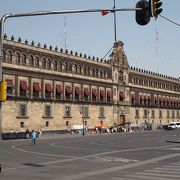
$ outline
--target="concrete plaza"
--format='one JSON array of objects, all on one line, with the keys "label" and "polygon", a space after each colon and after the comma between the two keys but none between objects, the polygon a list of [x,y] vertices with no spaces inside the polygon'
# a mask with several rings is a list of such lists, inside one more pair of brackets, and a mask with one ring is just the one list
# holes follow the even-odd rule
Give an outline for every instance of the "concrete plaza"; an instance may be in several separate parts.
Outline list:
[{"label": "concrete plaza", "polygon": [[31,145],[31,140],[14,140],[0,141],[0,162],[2,166],[2,171],[0,174],[0,180],[23,180],[27,179],[32,180],[72,180],[76,179],[79,180],[83,179],[90,180],[110,180],[108,179],[117,180],[130,180],[143,179],[160,180],[179,179],[180,175],[180,143],[177,143],[180,136],[180,130],[175,131],[137,132],[129,133],[97,134],[85,135],[87,136],[64,134],[66,135],[51,135],[43,136],[37,140],[36,146]]}]

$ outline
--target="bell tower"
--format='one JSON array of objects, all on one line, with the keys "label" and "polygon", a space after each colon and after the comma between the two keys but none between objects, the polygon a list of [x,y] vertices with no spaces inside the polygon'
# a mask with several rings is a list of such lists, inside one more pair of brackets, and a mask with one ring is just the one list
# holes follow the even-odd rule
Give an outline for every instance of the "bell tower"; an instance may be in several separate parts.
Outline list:
[{"label": "bell tower", "polygon": [[113,92],[114,112],[114,123],[119,124],[125,124],[127,121],[127,115],[126,117],[128,106],[127,107],[128,95],[129,90],[126,86],[128,78],[128,66],[129,68],[128,61],[127,56],[126,56],[124,51],[123,46],[124,45],[122,41],[116,41],[114,44],[113,50],[111,55],[110,56],[110,60],[112,68],[112,81],[114,85],[113,86]]}]

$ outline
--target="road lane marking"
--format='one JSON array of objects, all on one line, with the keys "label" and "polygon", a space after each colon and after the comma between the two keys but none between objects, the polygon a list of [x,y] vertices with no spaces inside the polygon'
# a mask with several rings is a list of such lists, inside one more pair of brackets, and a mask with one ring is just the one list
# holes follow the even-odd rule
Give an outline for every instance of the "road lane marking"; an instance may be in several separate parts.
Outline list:
[{"label": "road lane marking", "polygon": [[[163,156],[150,159],[144,161],[140,161],[133,163],[125,165],[112,167],[111,168],[107,168],[99,170],[98,170],[87,172],[82,173],[68,176],[64,177],[63,176],[63,180],[71,180],[83,178],[84,180],[87,177],[94,176],[102,174],[105,174],[114,172],[126,169],[131,169],[129,168],[137,167],[148,164],[153,163],[155,162],[164,160],[177,157],[180,156],[180,153],[174,153],[176,154],[172,154]],[[57,180],[59,179],[55,179],[53,180]],[[136,176],[135,177],[136,179]]]}]

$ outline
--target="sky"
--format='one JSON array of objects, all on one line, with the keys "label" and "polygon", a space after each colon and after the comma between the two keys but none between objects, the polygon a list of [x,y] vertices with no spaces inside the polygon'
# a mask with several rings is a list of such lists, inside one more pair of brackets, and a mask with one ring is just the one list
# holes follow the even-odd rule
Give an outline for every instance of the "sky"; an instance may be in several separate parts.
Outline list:
[{"label": "sky", "polygon": [[[51,46],[66,49],[70,51],[81,53],[100,58],[103,58],[112,47],[114,43],[114,27],[113,14],[110,13],[103,17],[100,12],[96,13],[64,14],[44,16],[22,17],[7,19],[5,24],[4,31],[10,39],[13,34],[16,41],[20,36],[23,41],[27,39],[29,42],[34,41],[37,45],[39,41],[43,47],[45,43],[48,47]],[[180,77],[180,26],[175,25],[160,17],[156,20],[151,18],[150,23],[144,26],[138,25],[135,20],[135,11],[130,11],[126,12],[116,12],[117,34],[117,40],[124,42],[124,50],[127,56],[128,60],[130,66],[136,67],[150,71],[155,72],[177,78]],[[113,7],[113,0],[0,0],[0,16],[9,13],[23,13],[41,11],[66,10],[99,9],[109,9]],[[180,24],[180,0],[161,0],[163,3],[162,7],[163,9],[162,15]],[[135,8],[136,4],[139,0],[116,0],[116,8]],[[106,59],[110,58],[106,55]]]}]

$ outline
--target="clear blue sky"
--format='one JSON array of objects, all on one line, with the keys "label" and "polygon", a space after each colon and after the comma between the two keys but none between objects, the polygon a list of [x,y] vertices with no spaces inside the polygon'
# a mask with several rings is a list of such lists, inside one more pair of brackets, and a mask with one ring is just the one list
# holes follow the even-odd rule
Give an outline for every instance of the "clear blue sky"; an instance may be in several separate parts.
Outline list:
[{"label": "clear blue sky", "polygon": [[[37,43],[45,44],[60,48],[65,48],[65,32],[66,34],[66,46],[68,50],[72,50],[81,53],[101,58],[106,54],[113,45],[114,41],[113,14],[108,14],[102,17],[101,13],[90,13],[88,14],[51,15],[50,16],[15,18],[7,20],[5,27],[5,31],[9,38],[14,34],[16,41],[20,36],[23,40],[28,39],[29,43],[33,40]],[[117,12],[117,39],[124,42],[124,49],[129,61],[129,65],[132,66],[156,72],[174,77],[180,77],[180,27],[172,24],[160,17],[155,21],[152,17],[149,24],[145,26],[138,25],[135,21],[135,12]],[[18,13],[38,11],[49,10],[60,10],[81,9],[104,8],[113,8],[113,0],[0,0],[0,15],[8,13]],[[180,0],[162,0],[163,4],[163,10],[162,15],[171,19],[180,24]],[[138,0],[116,0],[116,8],[134,8]],[[158,39],[156,42],[156,27],[158,34]],[[66,16],[66,27],[64,26],[65,18]]]}]

